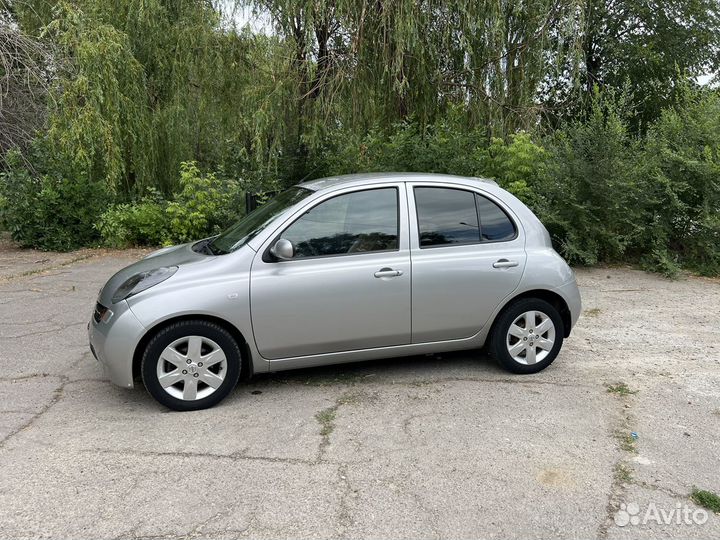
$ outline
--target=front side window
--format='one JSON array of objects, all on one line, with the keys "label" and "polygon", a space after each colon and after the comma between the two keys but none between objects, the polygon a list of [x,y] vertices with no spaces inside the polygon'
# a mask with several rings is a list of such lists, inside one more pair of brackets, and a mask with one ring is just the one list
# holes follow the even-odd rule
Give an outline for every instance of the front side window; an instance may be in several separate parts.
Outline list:
[{"label": "front side window", "polygon": [[416,187],[414,191],[419,232],[420,248],[448,245],[503,241],[514,239],[516,232],[515,226],[505,212],[496,204],[485,197],[473,192],[452,188]]},{"label": "front side window", "polygon": [[381,251],[397,250],[399,234],[398,193],[396,188],[382,188],[349,193],[331,198],[314,207],[298,219],[280,235],[293,243],[295,251],[294,258],[320,257],[325,256]]}]

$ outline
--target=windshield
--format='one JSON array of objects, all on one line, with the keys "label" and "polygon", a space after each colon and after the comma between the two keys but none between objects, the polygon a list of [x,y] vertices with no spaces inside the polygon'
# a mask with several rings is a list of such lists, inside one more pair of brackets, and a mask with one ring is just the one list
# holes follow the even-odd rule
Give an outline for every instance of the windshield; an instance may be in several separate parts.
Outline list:
[{"label": "windshield", "polygon": [[281,193],[265,204],[257,208],[245,216],[210,242],[207,247],[212,254],[219,255],[235,251],[244,245],[262,231],[276,216],[305,198],[313,192],[304,188],[294,187]]}]

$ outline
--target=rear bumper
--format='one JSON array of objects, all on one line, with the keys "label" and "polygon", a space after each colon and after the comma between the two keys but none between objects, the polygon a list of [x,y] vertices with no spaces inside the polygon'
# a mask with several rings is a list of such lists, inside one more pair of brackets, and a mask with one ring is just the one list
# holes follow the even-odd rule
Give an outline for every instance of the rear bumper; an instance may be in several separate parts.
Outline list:
[{"label": "rear bumper", "polygon": [[572,280],[559,287],[552,290],[562,297],[567,305],[570,312],[571,326],[567,333],[569,334],[569,330],[573,328],[579,319],[582,309],[582,303],[580,293],[575,279]]},{"label": "rear bumper", "polygon": [[113,315],[105,322],[97,322],[92,316],[88,326],[89,345],[94,357],[98,360],[113,383],[126,388],[134,387],[133,376],[133,358],[135,349],[145,331],[143,326],[129,308],[126,301],[112,305]]}]

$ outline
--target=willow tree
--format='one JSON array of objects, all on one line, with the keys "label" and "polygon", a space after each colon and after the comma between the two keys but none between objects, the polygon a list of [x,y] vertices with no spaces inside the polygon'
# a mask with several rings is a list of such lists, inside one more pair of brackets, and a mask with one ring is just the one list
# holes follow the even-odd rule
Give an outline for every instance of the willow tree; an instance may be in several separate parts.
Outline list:
[{"label": "willow tree", "polygon": [[257,148],[262,138],[244,113],[254,107],[246,100],[255,97],[258,80],[252,65],[254,61],[264,63],[262,39],[223,27],[220,14],[210,2],[197,0],[85,0],[50,2],[46,0],[24,0],[13,7],[19,20],[40,39],[54,46],[57,56],[63,60],[62,69],[53,71],[48,135],[56,153],[60,154],[91,179],[104,181],[119,193],[126,195],[138,194],[150,186],[169,191],[177,180],[180,162],[194,160],[209,168],[215,168],[232,152],[227,145],[248,146],[247,138],[255,138]]},{"label": "willow tree", "polygon": [[154,173],[155,158],[146,140],[149,124],[144,105],[145,83],[142,68],[133,55],[127,36],[110,25],[101,23],[68,4],[61,4],[56,11],[56,17],[47,28],[62,52],[72,61],[66,70],[55,81],[56,100],[52,109],[48,134],[57,151],[71,160],[76,169],[85,172],[90,180],[104,179],[112,186],[129,190],[138,180]]},{"label": "willow tree", "polygon": [[44,126],[47,113],[46,98],[52,59],[49,49],[41,42],[21,29],[8,6],[0,0],[0,162],[9,149],[23,149]]},{"label": "willow tree", "polygon": [[524,2],[481,0],[301,0],[252,0],[246,3],[258,13],[269,14],[276,32],[288,46],[288,58],[297,91],[294,97],[299,117],[303,119],[299,137],[319,121],[322,126],[335,124],[363,129],[378,123],[385,125],[414,116],[422,125],[444,115],[452,103],[467,106],[467,126],[486,125],[490,134],[504,135],[537,122],[537,93],[542,80],[557,66],[552,53],[553,48],[565,49],[576,34],[581,21],[579,3],[574,0],[531,0]]}]

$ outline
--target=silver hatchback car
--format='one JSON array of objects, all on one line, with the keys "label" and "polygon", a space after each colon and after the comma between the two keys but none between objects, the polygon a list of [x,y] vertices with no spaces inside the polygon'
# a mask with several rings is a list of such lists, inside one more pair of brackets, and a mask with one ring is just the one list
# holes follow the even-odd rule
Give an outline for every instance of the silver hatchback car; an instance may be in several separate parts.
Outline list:
[{"label": "silver hatchback car", "polygon": [[241,375],[364,360],[479,348],[485,345],[502,366],[515,373],[536,373],[554,361],[579,316],[582,305],[573,272],[552,247],[547,229],[523,203],[488,179],[409,173],[383,173],[333,177],[302,183],[282,193],[216,237],[157,251],[116,273],[101,290],[89,328],[90,348],[116,385],[131,387],[140,376],[149,392],[161,403],[177,411],[213,407],[234,388]]}]

